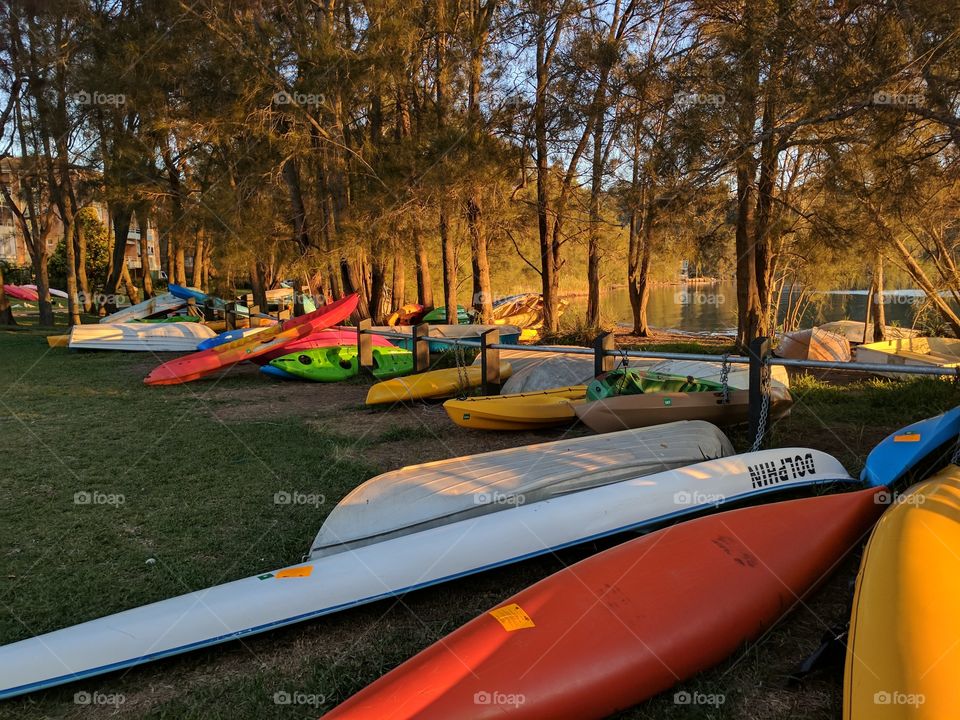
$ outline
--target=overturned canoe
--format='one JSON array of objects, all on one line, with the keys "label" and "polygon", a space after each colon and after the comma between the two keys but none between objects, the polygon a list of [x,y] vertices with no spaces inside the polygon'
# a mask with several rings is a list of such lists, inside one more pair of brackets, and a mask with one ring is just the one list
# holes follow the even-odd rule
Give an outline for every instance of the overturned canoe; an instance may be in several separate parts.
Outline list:
[{"label": "overturned canoe", "polygon": [[650,697],[718,663],[761,634],[797,604],[855,545],[883,508],[876,501],[877,488],[746,508],[691,520],[623,544],[568,567],[508,599],[418,654],[323,717],[327,720],[485,720],[496,717],[512,720],[600,720]]},{"label": "overturned canoe", "polygon": [[[312,544],[311,557],[317,557],[485,514],[643,476],[734,454],[732,446],[722,431],[706,422],[684,422],[637,430],[549,442],[404,467],[372,478],[349,493],[330,513]],[[675,499],[664,490],[662,502],[670,503]]]},{"label": "overturned canoe", "polygon": [[[482,370],[480,366],[468,367],[439,369],[379,382],[371,387],[366,398],[366,404],[371,405],[432,399],[448,398],[482,385]],[[511,365],[505,361],[500,362],[500,376],[502,380],[509,378],[512,371]]]},{"label": "overturned canoe", "polygon": [[960,599],[960,467],[951,464],[931,478],[914,486],[890,507],[874,529],[862,559],[855,592],[847,650],[844,684],[843,714],[844,720],[916,720],[955,717],[960,704],[956,678],[960,675],[960,617],[956,612]]},{"label": "overturned canoe", "polygon": [[215,332],[203,324],[191,322],[153,324],[137,323],[107,323],[76,325],[72,328],[69,336],[68,347],[72,349],[156,352],[193,352],[201,342],[215,336]]},{"label": "overturned canoe", "polygon": [[[579,420],[596,432],[602,433],[647,426],[679,420],[704,420],[722,426],[726,426],[747,422],[749,413],[749,390],[731,390],[725,403],[723,392],[657,393],[612,397],[572,406]],[[770,418],[775,419],[783,416],[789,409],[792,403],[788,394],[787,399],[774,397],[770,409]]]},{"label": "overturned canoe", "polygon": [[134,320],[150,317],[162,313],[172,312],[187,306],[187,301],[170,293],[164,293],[122,309],[99,320],[100,323],[113,323],[130,322]]},{"label": "overturned canoe", "polygon": [[444,409],[455,424],[470,429],[497,430],[529,430],[553,427],[572,423],[576,418],[572,404],[583,403],[587,386],[579,385],[535,392],[451,399],[444,402]]},{"label": "overturned canoe", "polygon": [[[126,611],[0,647],[0,699],[133,666],[288,625],[551,552],[561,548],[707,511],[728,503],[755,500],[770,493],[803,486],[854,482],[836,459],[813,449],[787,448],[716,459],[522,505],[401,536]],[[801,546],[795,534],[783,545]]]}]

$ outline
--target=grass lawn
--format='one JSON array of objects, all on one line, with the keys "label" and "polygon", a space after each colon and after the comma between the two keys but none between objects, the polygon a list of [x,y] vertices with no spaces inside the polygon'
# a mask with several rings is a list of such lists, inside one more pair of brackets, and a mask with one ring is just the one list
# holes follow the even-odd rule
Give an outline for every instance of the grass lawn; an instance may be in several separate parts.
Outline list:
[{"label": "grass lawn", "polygon": [[[146,354],[80,353],[48,349],[40,330],[0,331],[0,644],[299,561],[329,510],[352,488],[377,473],[410,463],[559,438],[561,431],[507,435],[465,431],[451,425],[439,405],[377,411],[364,408],[365,382],[335,384],[273,383],[250,368],[236,368],[223,378],[176,387],[146,388],[141,380],[159,360]],[[597,550],[591,545],[248,639],[1,703],[0,718],[142,717],[147,718],[313,718],[462,623],[533,582]],[[840,670],[815,676],[799,690],[786,687],[785,678],[817,646],[824,631],[847,616],[857,558],[853,558],[802,607],[764,638],[718,668],[675,690],[725,695],[720,707],[676,705],[673,691],[621,714],[619,718],[748,718],[752,720],[839,717]],[[855,474],[874,443],[894,429],[957,404],[960,394],[953,383],[927,380],[904,382],[869,381],[836,388],[804,377],[793,384],[797,402],[793,413],[773,429],[775,445],[809,445],[835,454]],[[280,505],[273,501],[277,492],[323,495],[322,504]],[[119,705],[82,705],[74,701],[79,691],[124,699]],[[313,704],[277,705],[275,693],[296,693]],[[737,446],[744,449],[747,439],[732,433]]]}]

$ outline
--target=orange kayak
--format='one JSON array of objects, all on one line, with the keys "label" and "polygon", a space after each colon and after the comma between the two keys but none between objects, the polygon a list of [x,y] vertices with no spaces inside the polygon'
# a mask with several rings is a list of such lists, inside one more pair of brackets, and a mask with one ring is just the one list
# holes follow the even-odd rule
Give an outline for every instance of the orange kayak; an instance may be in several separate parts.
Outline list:
[{"label": "orange kayak", "polygon": [[358,303],[358,296],[354,294],[320,308],[313,312],[289,320],[255,334],[163,363],[152,371],[143,382],[148,385],[165,385],[185,383],[281,348],[287,344],[318,331],[343,321],[354,311]]},{"label": "orange kayak", "polygon": [[628,542],[580,562],[533,585],[434,644],[325,715],[325,720],[500,720],[586,720],[603,718],[640,702],[720,662],[763,633],[798,603],[860,540],[884,508],[876,500],[878,487],[849,493],[822,496],[730,511],[689,521]]}]

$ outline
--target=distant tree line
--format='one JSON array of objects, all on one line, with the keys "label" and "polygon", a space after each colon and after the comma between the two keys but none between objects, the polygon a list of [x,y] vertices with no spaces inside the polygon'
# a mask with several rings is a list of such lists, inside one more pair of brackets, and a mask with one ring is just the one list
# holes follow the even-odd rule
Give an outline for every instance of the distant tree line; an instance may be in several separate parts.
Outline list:
[{"label": "distant tree line", "polygon": [[227,287],[248,282],[257,298],[280,279],[291,279],[305,292],[335,297],[357,291],[362,314],[379,320],[404,301],[446,306],[452,322],[458,303],[473,306],[480,320],[490,321],[497,279],[519,272],[535,275],[544,298],[546,331],[559,330],[559,297],[575,250],[588,295],[585,325],[600,326],[600,293],[611,284],[628,284],[636,334],[649,334],[646,305],[656,262],[688,256],[728,269],[736,277],[739,343],[775,331],[783,299],[796,317],[805,289],[850,277],[871,279],[877,327],[883,326],[883,266],[890,263],[923,290],[947,326],[960,336],[960,272],[957,267],[960,127],[960,10],[956,2],[765,0],[199,0],[55,0],[45,3],[14,0],[0,9],[1,157],[18,157],[35,168],[21,193],[0,182],[0,191],[29,247],[44,322],[50,322],[47,236],[55,215],[73,323],[92,297],[85,272],[86,236],[78,215],[94,197],[110,207],[109,254],[102,293],[148,296],[154,291],[147,272],[138,287],[125,268],[124,251],[132,216],[160,228],[162,265],[171,281]]}]

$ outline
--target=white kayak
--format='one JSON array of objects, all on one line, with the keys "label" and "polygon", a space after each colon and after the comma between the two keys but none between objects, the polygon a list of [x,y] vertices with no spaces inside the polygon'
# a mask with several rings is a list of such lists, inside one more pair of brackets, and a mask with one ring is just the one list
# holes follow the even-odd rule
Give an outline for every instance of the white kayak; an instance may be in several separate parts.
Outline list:
[{"label": "white kayak", "polygon": [[248,636],[511,563],[620,532],[637,529],[773,492],[805,485],[854,482],[837,459],[813,449],[791,448],[756,452],[709,461],[528,504],[418,532],[166,600],[0,647],[0,697],[10,697]]},{"label": "white kayak", "polygon": [[164,293],[131,306],[123,308],[108,316],[101,318],[99,322],[104,323],[115,323],[128,322],[149,317],[156,314],[167,313],[181,309],[187,305],[187,300],[179,298],[170,293]]},{"label": "white kayak", "polygon": [[311,547],[311,559],[472,517],[620,481],[630,479],[733,454],[733,447],[720,429],[705,421],[687,421],[525,446],[409,466],[374,477],[347,494],[328,515]]},{"label": "white kayak", "polygon": [[197,322],[168,322],[166,323],[119,323],[75,325],[71,330],[68,345],[72,349],[167,352],[193,352],[201,342],[216,336],[215,332],[209,327]]}]

